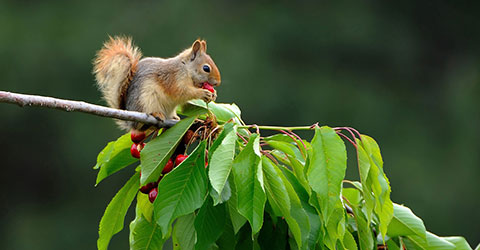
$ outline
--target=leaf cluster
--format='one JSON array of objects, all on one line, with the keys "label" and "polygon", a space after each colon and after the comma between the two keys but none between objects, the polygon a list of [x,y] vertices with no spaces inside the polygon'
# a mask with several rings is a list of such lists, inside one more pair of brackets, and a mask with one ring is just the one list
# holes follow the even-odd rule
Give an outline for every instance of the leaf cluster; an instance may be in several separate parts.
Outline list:
[{"label": "leaf cluster", "polygon": [[[386,249],[472,249],[463,237],[440,237],[426,231],[423,221],[408,208],[392,202],[390,198],[391,188],[383,167],[383,162],[379,146],[374,139],[351,128],[338,128],[311,126],[314,136],[311,141],[304,140],[290,130],[282,128],[273,129],[280,133],[263,138],[260,133],[262,127],[246,126],[241,119],[240,109],[234,104],[207,104],[198,101],[180,108],[178,113],[187,116],[176,125],[149,141],[141,153],[140,163],[135,173],[110,202],[100,223],[98,249],[107,249],[111,237],[122,229],[128,208],[136,197],[136,219],[130,223],[130,249],[162,249],[167,239],[172,238],[173,249]],[[214,116],[219,125],[214,130],[220,133],[210,133],[193,148],[187,159],[163,177],[162,168],[182,141],[183,136],[196,120]],[[97,158],[97,184],[105,178],[137,161],[129,155],[130,141],[128,133],[114,142],[109,143]],[[344,180],[347,166],[347,155],[344,140],[355,147],[360,181]],[[139,187],[162,177],[158,185],[158,195],[153,204],[149,202],[148,196],[138,191]]]}]

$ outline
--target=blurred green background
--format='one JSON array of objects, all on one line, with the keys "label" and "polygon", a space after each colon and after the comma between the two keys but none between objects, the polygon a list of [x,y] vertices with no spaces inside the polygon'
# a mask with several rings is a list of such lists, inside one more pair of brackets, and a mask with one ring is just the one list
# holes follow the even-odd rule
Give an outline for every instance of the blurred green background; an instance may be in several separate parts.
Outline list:
[{"label": "blurred green background", "polygon": [[[241,107],[245,122],[269,125],[309,125],[315,122],[332,126],[351,126],[375,138],[381,147],[385,163],[385,170],[391,182],[393,201],[409,206],[424,221],[427,229],[441,236],[462,235],[475,247],[480,241],[480,189],[478,181],[480,177],[480,100],[480,17],[478,13],[480,2],[438,1],[342,1],[328,2],[314,1],[280,2],[240,1],[121,1],[111,2],[89,1],[3,1],[0,6],[0,90],[51,96],[105,105],[94,84],[91,61],[108,35],[124,34],[133,36],[145,55],[167,57],[174,55],[200,37],[208,40],[208,50],[221,71],[223,83],[218,89],[218,102],[235,102]],[[3,249],[95,249],[98,223],[108,202],[133,172],[133,168],[124,170],[94,187],[96,171],[92,170],[98,152],[110,141],[122,134],[112,120],[84,114],[0,104],[2,136],[0,142],[2,168],[0,218],[0,241]],[[126,229],[112,239],[111,249],[128,249],[128,223]],[[351,165],[347,176],[355,179],[355,165]]]}]

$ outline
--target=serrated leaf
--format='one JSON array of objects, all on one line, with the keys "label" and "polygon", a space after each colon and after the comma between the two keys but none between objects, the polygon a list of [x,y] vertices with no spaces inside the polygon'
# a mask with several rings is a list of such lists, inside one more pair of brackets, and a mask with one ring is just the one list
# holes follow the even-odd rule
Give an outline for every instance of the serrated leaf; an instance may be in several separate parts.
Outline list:
[{"label": "serrated leaf", "polygon": [[195,217],[196,216],[192,213],[179,217],[175,224],[172,235],[173,247],[174,250],[190,250],[194,249],[197,238],[195,229],[194,225]]},{"label": "serrated leaf", "polygon": [[147,143],[145,147],[141,152],[141,174],[142,172],[141,181],[142,186],[147,183],[158,181],[164,166],[170,158],[185,133],[193,123],[196,117],[189,117],[182,120],[172,127],[168,129],[160,135]]},{"label": "serrated leaf", "polygon": [[[367,219],[369,226],[371,222],[373,217],[373,211],[375,207],[375,198],[373,195],[373,191],[371,186],[368,180],[371,166],[371,162],[369,157],[365,150],[364,150],[362,146],[357,146],[357,158],[359,170],[360,178],[362,183],[359,188],[358,182],[356,187],[363,191],[363,197],[365,201],[365,206]],[[360,145],[361,141],[357,138],[357,145]]]},{"label": "serrated leaf", "polygon": [[[290,183],[284,183],[288,181],[284,178],[282,178],[283,174],[281,171],[271,160],[264,156],[262,156],[262,163],[265,181],[264,181],[268,199],[274,211],[278,211],[279,215],[278,216],[284,217],[288,224],[291,231],[294,236],[298,246],[302,247],[302,232],[298,223],[303,221],[297,221],[291,214],[291,210],[290,195],[293,199],[295,209],[301,208],[300,201],[295,195]],[[298,211],[293,211],[294,213],[298,213]],[[286,185],[289,185],[288,190]],[[307,218],[305,215],[303,219]]]},{"label": "serrated leaf", "polygon": [[367,183],[371,188],[374,194],[375,200],[376,200],[374,210],[379,220],[379,228],[383,238],[386,235],[388,226],[393,216],[393,203],[390,198],[391,189],[389,182],[383,170],[383,162],[378,144],[377,144],[373,138],[365,135],[361,135],[361,140],[357,146],[364,149],[370,159],[370,171],[369,171]]},{"label": "serrated leaf", "polygon": [[139,174],[137,173],[133,175],[114,197],[108,205],[102,218],[100,222],[99,229],[99,237],[97,241],[97,246],[99,250],[107,249],[111,238],[115,234],[119,232],[123,229],[124,219],[127,212],[135,196],[138,191],[139,183]]},{"label": "serrated leaf", "polygon": [[411,249],[434,250],[455,250],[456,246],[448,241],[429,232],[427,232],[426,235],[426,239],[416,235],[407,236],[407,237],[403,239],[407,249]]},{"label": "serrated leaf", "polygon": [[130,238],[129,238],[131,250],[161,250],[165,241],[162,236],[159,226],[154,222],[150,222],[144,217],[137,204],[136,215],[135,220],[130,223]]},{"label": "serrated leaf", "polygon": [[235,234],[237,234],[242,227],[246,222],[246,218],[241,215],[238,211],[237,206],[237,193],[235,185],[233,179],[233,177],[230,177],[231,188],[231,192],[232,194],[230,198],[227,203],[229,214],[230,219],[234,233]]},{"label": "serrated leaf", "polygon": [[360,249],[365,250],[371,250],[374,246],[375,242],[374,241],[374,237],[367,217],[359,206],[352,204],[352,209],[357,226],[357,237],[358,235]]},{"label": "serrated leaf", "polygon": [[242,187],[237,189],[237,206],[238,212],[248,220],[252,228],[252,233],[255,234],[259,231],[263,223],[264,205],[265,207],[266,197],[263,184],[263,173],[261,167],[261,161],[259,149],[259,138],[258,134],[252,134],[248,143],[233,161],[232,171],[236,187]]},{"label": "serrated leaf", "polygon": [[294,229],[297,223],[301,233],[301,242],[300,246],[297,240],[299,237],[294,234],[296,245],[304,249],[314,249],[320,234],[321,223],[320,218],[313,207],[308,203],[309,195],[305,189],[300,183],[293,173],[290,170],[283,168],[280,176],[284,182],[288,193],[291,205],[291,215],[294,220],[287,220],[289,227]]},{"label": "serrated leaf", "polygon": [[[222,193],[226,182],[231,172],[232,164],[235,154],[235,148],[237,137],[236,130],[237,132],[236,125],[229,123],[227,123],[224,130],[222,132],[223,136],[219,138],[221,141],[216,140],[215,145],[219,145],[210,150],[215,150],[211,153],[211,157],[209,161],[209,166],[208,173],[210,182],[212,186],[218,194]],[[217,204],[221,201],[217,200],[216,199],[215,204]]]},{"label": "serrated leaf", "polygon": [[284,183],[280,175],[282,174],[280,170],[277,171],[276,166],[266,156],[262,156],[262,167],[264,174],[264,181],[265,189],[267,194],[267,198],[272,207],[272,209],[278,213],[277,216],[290,216],[290,200]]},{"label": "serrated leaf", "polygon": [[155,220],[160,226],[163,234],[165,234],[173,221],[180,216],[192,213],[203,205],[207,192],[207,178],[204,167],[205,157],[205,149],[206,141],[204,141],[178,166],[175,168],[160,181],[158,185],[158,194],[154,204],[154,216]]},{"label": "serrated leaf", "polygon": [[316,128],[314,137],[311,143],[312,149],[310,152],[310,165],[308,169],[307,176],[310,186],[318,194],[320,208],[322,212],[324,222],[328,222],[328,220],[340,200],[340,191],[342,187],[342,181],[345,176],[346,166],[346,149],[344,143],[334,130],[325,126],[320,128]]},{"label": "serrated leaf", "polygon": [[135,162],[139,160],[131,156],[130,150],[132,143],[130,136],[130,132],[118,138],[117,141],[109,142],[105,148],[101,151],[97,157],[97,162],[93,169],[100,169],[97,175],[96,184],[97,186],[102,180]]},{"label": "serrated leaf", "polygon": [[218,194],[210,185],[209,190],[210,191],[209,193],[212,198],[214,201],[214,206],[223,203],[227,201],[231,198],[231,190],[230,185],[228,180],[227,180],[221,194]]},{"label": "serrated leaf", "polygon": [[195,229],[197,233],[197,241],[195,245],[195,249],[209,249],[221,235],[223,231],[226,221],[226,209],[225,204],[221,204],[217,206],[213,206],[213,202],[212,199],[207,199],[207,200],[199,211],[195,219]]},{"label": "serrated leaf", "polygon": [[425,239],[426,235],[426,230],[423,221],[419,218],[407,207],[398,204],[394,204],[393,209],[394,207],[394,212],[393,217],[388,227],[387,235],[391,237],[401,236],[416,235],[420,237]]},{"label": "serrated leaf", "polygon": [[465,239],[466,238],[455,236],[451,236],[453,237],[440,237],[455,245],[456,249],[457,250],[472,250],[472,249],[468,243]]},{"label": "serrated leaf", "polygon": [[148,222],[152,222],[153,212],[153,204],[149,202],[148,194],[144,194],[140,192],[138,192],[137,197],[137,209],[140,210],[143,215],[143,216]]}]

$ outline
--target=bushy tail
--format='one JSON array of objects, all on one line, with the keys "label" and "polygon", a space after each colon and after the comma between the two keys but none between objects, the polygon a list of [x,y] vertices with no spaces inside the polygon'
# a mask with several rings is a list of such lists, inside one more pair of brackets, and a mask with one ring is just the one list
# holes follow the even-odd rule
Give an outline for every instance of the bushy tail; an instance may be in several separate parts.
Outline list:
[{"label": "bushy tail", "polygon": [[104,43],[103,48],[98,52],[94,61],[94,67],[93,71],[95,75],[99,89],[102,91],[104,98],[109,106],[113,108],[125,109],[125,95],[133,76],[137,69],[137,65],[142,55],[138,47],[134,46],[131,38],[125,37],[110,37],[108,41]]}]

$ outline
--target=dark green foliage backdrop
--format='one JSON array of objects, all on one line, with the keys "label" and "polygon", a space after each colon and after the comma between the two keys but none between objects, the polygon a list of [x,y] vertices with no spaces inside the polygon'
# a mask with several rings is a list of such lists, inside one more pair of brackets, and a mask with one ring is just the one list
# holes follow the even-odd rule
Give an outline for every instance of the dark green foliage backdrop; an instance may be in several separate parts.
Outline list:
[{"label": "dark green foliage backdrop", "polygon": [[[463,235],[474,247],[480,240],[480,216],[476,210],[479,205],[480,149],[480,97],[480,43],[478,2],[464,4],[442,1],[429,2],[405,1],[401,3],[338,1],[331,3],[300,1],[294,5],[283,2],[258,4],[254,1],[118,1],[114,3],[91,1],[0,1],[0,90],[46,95],[103,104],[91,74],[91,60],[109,33],[132,35],[146,56],[171,56],[188,46],[198,37],[207,38],[209,51],[221,70],[224,84],[218,88],[219,102],[235,102],[241,107],[245,122],[272,125],[306,125],[318,122],[332,126],[348,125],[374,137],[381,146],[385,162],[385,170],[391,182],[393,200],[406,205],[422,218],[428,229],[440,235]],[[111,120],[85,115],[0,104],[2,138],[0,142],[2,169],[0,216],[0,240],[4,249],[91,249],[96,245],[98,223],[107,203],[134,169],[125,170],[100,184],[101,188],[93,188],[97,172],[92,170],[97,154],[107,142],[116,139],[121,133]],[[128,236],[124,231],[111,241],[111,249],[126,247]],[[357,174],[349,171],[350,180]]]}]

